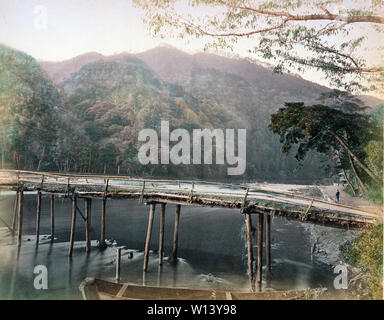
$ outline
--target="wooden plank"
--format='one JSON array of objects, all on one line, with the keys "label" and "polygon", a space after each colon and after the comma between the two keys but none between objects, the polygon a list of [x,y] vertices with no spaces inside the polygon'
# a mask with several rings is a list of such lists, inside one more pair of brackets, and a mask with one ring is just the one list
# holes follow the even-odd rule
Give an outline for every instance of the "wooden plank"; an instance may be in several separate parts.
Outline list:
[{"label": "wooden plank", "polygon": [[179,222],[180,217],[180,213],[181,205],[176,205],[175,219],[174,228],[173,247],[172,254],[172,258],[173,262],[177,262],[178,242]]},{"label": "wooden plank", "polygon": [[253,292],[254,290],[254,281],[253,264],[253,260],[254,260],[253,256],[253,252],[252,231],[252,221],[251,214],[247,213],[246,216],[247,239],[247,246],[248,266],[248,272],[250,291]]},{"label": "wooden plank", "polygon": [[165,214],[165,210],[166,204],[162,202],[161,207],[160,219],[159,244],[159,265],[162,265],[163,261],[163,256],[164,238],[164,230]]},{"label": "wooden plank", "polygon": [[149,254],[149,247],[151,236],[153,220],[155,209],[155,204],[150,204],[150,209],[148,221],[146,236],[145,242],[144,255],[143,271],[146,272],[147,270]]},{"label": "wooden plank", "polygon": [[122,297],[123,297],[123,296],[126,291],[128,287],[128,284],[126,283],[124,283],[121,287],[117,294],[116,295],[117,298]]},{"label": "wooden plank", "polygon": [[71,257],[73,249],[75,232],[76,218],[76,211],[77,201],[77,194],[73,195],[72,204],[72,217],[71,226],[70,241],[70,245],[68,253],[69,257]]},{"label": "wooden plank", "polygon": [[227,291],[225,292],[226,300],[233,300],[231,292]]},{"label": "wooden plank", "polygon": [[301,219],[303,221],[305,221],[307,218],[309,211],[311,208],[313,204],[313,200],[311,200],[310,203],[307,208],[306,211],[302,214]]}]

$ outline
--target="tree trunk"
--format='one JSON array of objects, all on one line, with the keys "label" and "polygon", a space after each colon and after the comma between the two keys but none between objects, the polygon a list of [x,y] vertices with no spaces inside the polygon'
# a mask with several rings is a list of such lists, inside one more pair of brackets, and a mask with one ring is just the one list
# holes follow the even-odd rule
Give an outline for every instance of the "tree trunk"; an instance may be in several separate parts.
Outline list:
[{"label": "tree trunk", "polygon": [[382,180],[377,177],[368,167],[361,162],[358,158],[350,149],[344,142],[336,133],[331,130],[328,130],[328,131],[342,146],[348,153],[365,172],[377,183],[380,185],[384,184],[383,183]]},{"label": "tree trunk", "polygon": [[344,175],[346,180],[352,191],[354,195],[355,197],[356,195],[356,193],[352,184],[348,177],[346,172],[344,168],[342,168],[343,172]]},{"label": "tree trunk", "polygon": [[352,183],[348,177],[346,172],[344,168],[341,160],[340,151],[338,150],[336,150],[337,158],[338,156],[339,162],[341,167],[345,178],[352,191],[354,195],[355,196],[356,196],[356,192],[355,191]]},{"label": "tree trunk", "polygon": [[45,147],[44,145],[43,149],[40,159],[38,163],[38,166],[36,171],[40,171],[42,161],[45,155]]},{"label": "tree trunk", "polygon": [[359,185],[360,185],[362,190],[363,190],[363,192],[367,193],[368,191],[368,189],[361,179],[357,171],[353,162],[353,160],[349,154],[348,153],[350,163],[355,176],[358,181]]}]

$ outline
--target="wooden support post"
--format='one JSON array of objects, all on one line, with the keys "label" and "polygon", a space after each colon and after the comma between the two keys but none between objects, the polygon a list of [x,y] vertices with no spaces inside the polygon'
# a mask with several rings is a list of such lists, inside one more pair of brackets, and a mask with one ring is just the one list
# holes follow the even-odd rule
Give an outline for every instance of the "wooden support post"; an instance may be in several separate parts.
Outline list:
[{"label": "wooden support post", "polygon": [[116,274],[115,278],[118,282],[120,279],[120,271],[121,255],[121,248],[117,248],[116,257]]},{"label": "wooden support post", "polygon": [[161,207],[160,221],[159,242],[159,265],[162,265],[163,261],[163,256],[164,238],[164,228],[165,212],[165,208],[166,204],[162,202]]},{"label": "wooden support post", "polygon": [[151,235],[153,220],[155,209],[155,204],[150,204],[150,211],[148,221],[146,237],[145,242],[144,254],[144,258],[143,271],[145,272],[147,271],[148,261],[149,247]]},{"label": "wooden support post", "polygon": [[265,220],[265,239],[266,259],[266,265],[267,275],[269,276],[271,272],[271,227],[271,216],[268,214],[264,214],[266,215]]},{"label": "wooden support post", "polygon": [[36,221],[36,243],[40,242],[39,241],[40,228],[40,224],[41,206],[41,191],[38,191],[37,196],[37,204]]},{"label": "wooden support post", "polygon": [[19,202],[18,211],[19,209],[18,216],[18,246],[22,245],[21,244],[22,238],[22,231],[23,213],[23,191],[20,191],[19,194]]},{"label": "wooden support post", "polygon": [[247,245],[248,265],[248,273],[249,279],[250,291],[253,292],[254,290],[254,281],[253,262],[254,258],[253,257],[253,253],[252,232],[252,225],[251,214],[246,213],[246,217],[247,237]]},{"label": "wooden support post", "polygon": [[106,198],[103,198],[102,201],[101,218],[101,232],[100,245],[104,245],[105,241],[105,231],[106,225],[105,227],[106,211]]},{"label": "wooden support post", "polygon": [[51,214],[51,241],[55,240],[54,239],[54,230],[55,212],[55,195],[53,194],[51,194],[50,202]]},{"label": "wooden support post", "polygon": [[13,211],[12,226],[12,227],[13,232],[12,230],[13,234],[15,231],[17,216],[18,201],[19,197],[19,192],[16,192],[16,196],[15,198]]},{"label": "wooden support post", "polygon": [[173,244],[172,257],[173,262],[176,262],[177,260],[178,242],[178,238],[179,222],[181,205],[176,205],[175,219],[174,230]]},{"label": "wooden support post", "polygon": [[89,233],[90,225],[91,207],[91,200],[90,198],[86,198],[85,201],[85,228],[86,252],[89,252],[90,248],[90,240]]},{"label": "wooden support post", "polygon": [[256,277],[257,287],[257,291],[261,291],[262,279],[262,262],[263,242],[263,232],[264,214],[260,213],[258,215],[258,223],[257,244],[257,272]]},{"label": "wooden support post", "polygon": [[76,218],[77,199],[77,195],[75,193],[72,200],[72,217],[71,226],[70,241],[70,245],[68,254],[71,258],[73,249],[75,232]]}]

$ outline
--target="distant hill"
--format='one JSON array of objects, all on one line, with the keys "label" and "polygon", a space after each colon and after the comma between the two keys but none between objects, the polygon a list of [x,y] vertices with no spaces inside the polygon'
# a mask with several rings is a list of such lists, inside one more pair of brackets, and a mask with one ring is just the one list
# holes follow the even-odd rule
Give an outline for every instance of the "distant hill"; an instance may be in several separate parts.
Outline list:
[{"label": "distant hill", "polygon": [[311,90],[326,91],[328,89],[294,75],[281,75],[273,74],[271,70],[256,62],[252,62],[246,59],[232,59],[213,54],[203,53],[189,54],[175,48],[164,46],[160,46],[138,54],[121,53],[116,55],[106,56],[94,52],[86,53],[65,61],[55,62],[40,61],[41,66],[48,76],[54,83],[59,84],[70,77],[71,74],[78,71],[85,65],[89,63],[101,60],[106,61],[118,61],[124,58],[137,58],[143,61],[154,72],[155,76],[164,81],[169,83],[180,84],[189,79],[192,73],[198,70],[208,70],[213,69],[234,75],[244,79],[250,84],[256,84],[265,89],[269,89],[272,87],[278,87],[284,90],[298,90],[299,93],[305,90]]}]

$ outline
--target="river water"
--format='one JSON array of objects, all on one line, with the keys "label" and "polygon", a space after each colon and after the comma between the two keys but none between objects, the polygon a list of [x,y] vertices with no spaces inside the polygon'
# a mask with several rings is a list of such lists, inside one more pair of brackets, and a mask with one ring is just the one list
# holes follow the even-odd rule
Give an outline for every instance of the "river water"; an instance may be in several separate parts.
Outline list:
[{"label": "river water", "polygon": [[[43,195],[40,228],[40,245],[35,245],[36,195],[25,193],[24,198],[23,241],[19,249],[16,244],[16,240],[5,227],[0,229],[0,299],[82,299],[78,286],[85,277],[96,277],[113,281],[115,273],[115,261],[116,247],[122,247],[121,270],[121,281],[140,284],[182,287],[248,290],[246,246],[243,233],[244,217],[238,210],[204,207],[182,206],[180,215],[178,261],[176,265],[166,261],[172,250],[173,229],[175,212],[175,205],[167,205],[165,223],[164,263],[162,267],[158,266],[157,253],[159,234],[159,205],[156,209],[150,248],[151,252],[147,274],[142,274],[143,252],[149,209],[145,204],[139,204],[137,200],[107,200],[106,237],[112,245],[102,251],[97,246],[100,233],[101,200],[92,200],[91,238],[93,247],[88,255],[85,251],[85,234],[84,221],[78,213],[77,217],[75,243],[72,258],[68,258],[68,246],[71,218],[71,200],[64,197],[56,197],[55,208],[55,241],[51,242],[47,236],[50,232],[50,197]],[[334,277],[332,268],[312,254],[312,240],[303,223],[280,217],[272,217],[271,237],[272,241],[272,275],[268,280],[263,272],[263,287],[277,289],[305,289],[311,287],[331,287]],[[34,268],[38,265],[45,265],[48,271],[48,290],[38,290],[34,289]],[[0,217],[10,225],[15,195],[2,195],[0,202]],[[83,199],[78,199],[78,206],[83,212],[84,204]],[[255,215],[252,224],[257,228],[257,220]],[[256,243],[253,250],[256,254]]]}]

